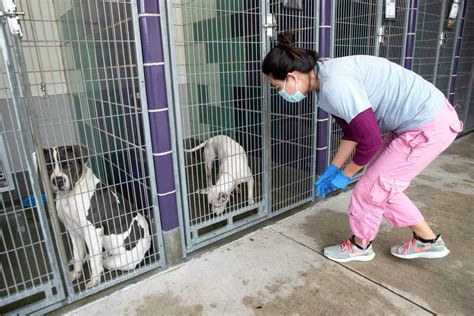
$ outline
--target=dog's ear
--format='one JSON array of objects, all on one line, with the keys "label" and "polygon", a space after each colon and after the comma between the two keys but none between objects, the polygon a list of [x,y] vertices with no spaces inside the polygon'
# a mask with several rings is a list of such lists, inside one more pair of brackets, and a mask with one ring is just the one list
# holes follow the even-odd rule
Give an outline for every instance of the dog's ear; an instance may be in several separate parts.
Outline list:
[{"label": "dog's ear", "polygon": [[208,194],[209,193],[209,189],[207,187],[206,189],[202,189],[198,190],[198,194]]},{"label": "dog's ear", "polygon": [[219,192],[219,200],[223,201],[227,201],[229,197],[228,193],[224,192]]},{"label": "dog's ear", "polygon": [[82,161],[85,166],[89,160],[89,152],[87,147],[80,145],[74,145],[70,147],[74,153],[74,156],[82,158]]}]

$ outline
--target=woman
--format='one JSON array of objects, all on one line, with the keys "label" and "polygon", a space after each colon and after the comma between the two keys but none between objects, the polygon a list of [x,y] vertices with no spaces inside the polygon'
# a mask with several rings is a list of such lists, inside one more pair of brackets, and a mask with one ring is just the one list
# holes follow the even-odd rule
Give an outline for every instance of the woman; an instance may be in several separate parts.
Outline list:
[{"label": "woman", "polygon": [[[317,91],[318,106],[333,116],[343,130],[343,137],[339,148],[331,164],[317,181],[317,195],[323,197],[332,191],[345,189],[354,175],[367,165],[366,171],[353,190],[348,213],[353,236],[340,244],[324,248],[324,255],[330,259],[338,262],[369,261],[375,258],[372,243],[377,233],[383,216],[394,227],[409,227],[413,232],[413,239],[391,248],[391,254],[401,258],[441,258],[449,253],[440,235],[435,235],[416,206],[403,192],[414,178],[443,151],[451,144],[462,129],[462,124],[453,108],[436,87],[415,73],[385,59],[371,56],[350,56],[320,62],[317,52],[293,46],[292,35],[287,33],[279,35],[279,44],[269,52],[262,62],[262,71],[283,98],[289,102],[299,102],[311,91]],[[353,158],[342,171],[341,168],[355,150]],[[388,135],[382,143],[381,132]]]}]

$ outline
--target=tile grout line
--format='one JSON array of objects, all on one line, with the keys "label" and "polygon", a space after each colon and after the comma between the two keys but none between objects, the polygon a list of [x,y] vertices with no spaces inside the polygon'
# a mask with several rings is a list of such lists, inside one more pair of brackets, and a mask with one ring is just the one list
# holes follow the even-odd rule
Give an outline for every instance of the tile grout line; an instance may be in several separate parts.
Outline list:
[{"label": "tile grout line", "polygon": [[408,298],[401,294],[374,280],[373,280],[361,273],[341,263],[337,262],[331,260],[326,258],[322,253],[308,246],[303,243],[298,241],[291,237],[270,227],[271,230],[296,243],[312,251],[313,252],[318,254],[329,261],[335,263],[367,280],[374,284],[375,284],[383,288],[405,300],[415,305],[429,313],[436,316],[436,313],[421,305]]}]

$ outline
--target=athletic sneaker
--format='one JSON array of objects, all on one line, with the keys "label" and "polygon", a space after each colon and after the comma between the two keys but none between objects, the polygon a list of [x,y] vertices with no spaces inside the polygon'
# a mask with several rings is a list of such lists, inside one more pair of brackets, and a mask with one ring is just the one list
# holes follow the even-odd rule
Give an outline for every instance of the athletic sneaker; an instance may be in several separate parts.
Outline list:
[{"label": "athletic sneaker", "polygon": [[354,235],[352,238],[347,240],[340,244],[324,248],[324,255],[329,259],[338,262],[363,261],[370,261],[374,258],[375,254],[372,248],[371,242],[365,250],[355,244]]},{"label": "athletic sneaker", "polygon": [[446,256],[449,254],[449,250],[446,248],[445,244],[440,235],[438,235],[433,241],[421,240],[418,236],[414,235],[409,241],[403,244],[394,246],[391,248],[391,252],[394,256],[405,259],[424,258],[441,258]]}]

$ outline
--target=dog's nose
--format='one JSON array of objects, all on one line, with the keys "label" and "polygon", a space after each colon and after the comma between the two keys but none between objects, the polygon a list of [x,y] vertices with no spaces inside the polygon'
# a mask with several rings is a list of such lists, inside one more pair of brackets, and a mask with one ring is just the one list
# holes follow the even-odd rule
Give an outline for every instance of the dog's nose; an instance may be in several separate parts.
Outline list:
[{"label": "dog's nose", "polygon": [[52,184],[55,186],[59,189],[63,188],[64,186],[64,179],[61,177],[55,177],[54,179],[53,177]]}]

